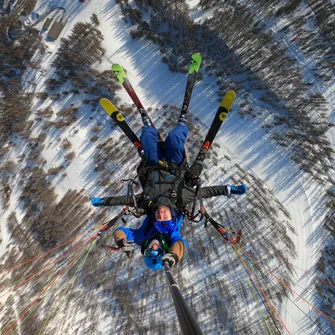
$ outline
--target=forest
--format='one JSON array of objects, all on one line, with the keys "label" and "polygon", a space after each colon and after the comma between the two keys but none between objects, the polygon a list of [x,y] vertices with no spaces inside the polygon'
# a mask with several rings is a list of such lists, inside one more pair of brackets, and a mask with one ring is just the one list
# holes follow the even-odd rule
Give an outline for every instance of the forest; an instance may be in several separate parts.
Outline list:
[{"label": "forest", "polygon": [[[244,120],[259,119],[269,138],[281,150],[317,185],[323,188],[324,217],[321,227],[317,265],[311,271],[317,278],[309,298],[318,309],[335,321],[334,259],[335,249],[335,182],[330,172],[334,169],[334,149],[326,134],[335,124],[328,122],[329,105],[326,96],[318,87],[334,86],[335,58],[335,9],[333,1],[317,0],[264,1],[260,0],[200,0],[196,9],[212,15],[194,21],[188,1],[182,0],[115,0],[122,19],[134,41],[150,41],[158,48],[162,63],[167,64],[171,72],[187,73],[190,54],[196,50],[204,57],[198,81],[206,75],[215,78],[218,104],[227,89],[233,89],[243,100],[238,109],[239,117]],[[36,1],[26,1],[20,12],[0,18],[0,183],[2,212],[9,211],[4,225],[12,238],[0,260],[0,288],[11,288],[10,294],[0,300],[1,334],[7,334],[5,326],[13,321],[19,306],[35,300],[65,263],[52,258],[57,264],[44,274],[44,279],[22,287],[17,284],[31,274],[45,271],[45,263],[41,261],[13,270],[9,276],[5,271],[28,258],[44,253],[93,226],[109,219],[108,210],[97,212],[89,206],[87,191],[90,181],[81,189],[69,189],[60,198],[55,187],[55,178],[66,179],[67,169],[79,155],[71,138],[64,135],[70,128],[77,135],[84,110],[87,120],[96,120],[99,98],[106,95],[119,103],[119,110],[126,115],[133,129],[139,134],[142,125],[138,120],[136,107],[121,102],[118,93],[122,88],[111,70],[99,70],[96,66],[107,56],[100,15],[93,13],[88,21],[76,23],[66,37],[62,37],[51,65],[54,74],[46,76],[42,64],[50,52],[37,29],[30,29],[17,41],[8,40],[7,30],[17,24],[19,16],[29,13],[36,7]],[[179,334],[179,328],[172,306],[161,311],[162,305],[171,306],[163,272],[152,275],[139,269],[140,254],[126,264],[122,257],[106,260],[101,249],[91,248],[78,280],[76,270],[71,268],[66,277],[69,283],[54,289],[53,294],[60,298],[54,306],[62,306],[62,316],[51,310],[47,322],[42,313],[46,306],[42,300],[28,317],[35,322],[21,322],[20,334],[57,333],[58,322],[63,322],[63,333],[74,334]],[[175,269],[175,276],[192,311],[201,318],[202,330],[207,334],[281,334],[285,331],[266,301],[265,314],[261,313],[255,296],[256,288],[249,282],[243,264],[227,245],[201,223],[186,222],[183,234],[198,248],[189,248],[187,260]],[[244,243],[240,247],[249,255],[262,256],[261,263],[253,263],[252,271],[266,288],[266,293],[275,306],[283,306],[284,299],[293,299],[289,293],[295,271],[290,262],[276,262],[275,258],[294,259],[297,255],[296,247],[290,236],[299,234],[294,227],[291,214],[260,178],[228,155],[222,155],[220,145],[215,142],[210,152],[211,160],[205,167],[204,179],[219,180],[223,174],[227,183],[251,185],[247,197],[209,201],[206,205],[214,217],[235,228],[243,226]],[[123,195],[125,189],[114,176],[132,174],[138,158],[129,150],[119,150],[115,143],[122,147],[130,146],[125,135],[108,137],[102,136],[105,125],[99,123],[91,128],[85,142],[95,149],[88,167],[96,173],[95,186]],[[157,127],[165,137],[176,124],[180,108],[163,104],[159,111],[147,107],[148,113],[159,112]],[[192,113],[188,122],[190,133],[187,144],[191,160],[195,157],[207,130]],[[335,326],[313,310],[307,322],[317,333],[332,334]],[[43,152],[50,146],[50,135],[60,149],[61,164],[50,168]],[[12,207],[14,188],[18,204],[24,215],[18,215]],[[275,266],[277,275],[288,285],[280,285],[269,274]],[[62,108],[43,107],[45,102],[52,101],[52,105],[66,101]],[[8,160],[12,151],[22,147],[20,155]],[[108,120],[108,128],[114,135],[118,127]],[[104,320],[104,332],[96,320]],[[43,90],[36,89],[43,80]],[[127,223],[137,224],[134,218]]]}]

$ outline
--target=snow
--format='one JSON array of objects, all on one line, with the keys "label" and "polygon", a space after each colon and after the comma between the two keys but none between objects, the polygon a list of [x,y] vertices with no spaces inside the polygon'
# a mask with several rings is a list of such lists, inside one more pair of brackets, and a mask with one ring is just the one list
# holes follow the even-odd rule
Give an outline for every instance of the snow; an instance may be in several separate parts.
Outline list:
[{"label": "snow", "polygon": [[[318,194],[318,189],[303,176],[288,157],[283,154],[272,142],[266,141],[257,127],[249,123],[241,125],[233,121],[231,117],[229,121],[234,122],[234,127],[226,126],[224,134],[220,140],[225,144],[224,152],[230,151],[232,156],[265,182],[269,189],[273,191],[277,199],[283,204],[290,214],[292,218],[292,224],[298,234],[288,233],[296,247],[297,255],[297,259],[293,260],[292,264],[308,271],[314,264],[318,256],[317,252],[319,249],[314,247],[314,241],[308,242],[309,237],[312,235],[315,229],[322,220],[322,216],[316,219],[314,206],[318,203],[316,200],[311,201],[312,195]],[[302,310],[300,310],[288,299],[283,310],[286,325],[292,334],[298,334],[303,326],[305,317],[302,311],[308,314],[309,308],[300,298],[298,305]],[[306,279],[298,273],[294,277],[293,281],[300,284],[304,288],[309,286],[308,276]],[[303,293],[303,289],[295,285],[292,289],[301,295]],[[294,302],[296,297],[292,297]],[[290,316],[294,314],[294,319]]]},{"label": "snow", "polygon": [[[268,187],[289,212],[292,218],[291,222],[297,234],[288,233],[296,246],[297,258],[290,262],[306,271],[311,269],[318,257],[319,246],[317,238],[312,238],[323,219],[322,212],[318,206],[322,190],[308,177],[299,171],[285,151],[269,140],[265,131],[259,127],[258,121],[243,120],[238,114],[238,100],[224,127],[224,131],[220,132],[216,140],[221,146],[220,150],[222,155],[228,154],[234,161],[264,181]],[[67,24],[58,41],[52,42],[45,41],[51,54],[47,56],[43,63],[46,78],[52,75],[53,70],[50,65],[58,48],[60,38],[68,35],[77,21],[88,21],[92,13],[96,13],[100,21],[99,28],[104,36],[106,52],[102,63],[97,66],[98,70],[109,69],[112,63],[120,63],[124,68],[144,106],[157,108],[164,104],[180,106],[183,98],[186,79],[184,74],[170,72],[167,65],[161,62],[159,47],[145,40],[132,40],[128,33],[133,28],[122,21],[119,8],[115,1],[103,0],[89,1],[84,4],[63,1],[39,1],[36,10],[40,15],[54,5],[67,7]],[[47,162],[45,169],[58,166],[62,161],[60,156],[61,142],[67,138],[71,139],[72,146],[71,150],[76,152],[76,157],[66,169],[66,177],[58,177],[53,180],[59,200],[69,189],[86,189],[88,197],[93,196],[96,191],[94,178],[87,178],[90,160],[94,152],[94,147],[87,145],[89,134],[88,125],[84,123],[84,127],[76,125],[77,133],[72,128],[62,133],[62,140],[51,134],[47,140],[49,144],[43,152],[43,157]],[[203,125],[209,127],[214,112],[218,106],[216,92],[215,78],[205,75],[202,82],[195,86],[190,109],[193,114],[199,117]],[[290,300],[286,300],[281,312],[291,334],[298,334],[305,325],[305,316],[302,311],[309,315],[309,307],[302,300],[292,296],[293,301],[299,305],[301,312]],[[4,252],[9,239],[5,226],[7,215],[17,210],[17,193],[13,192],[9,208],[1,218],[2,243],[0,247],[0,255]],[[335,124],[335,103],[334,82],[325,90],[325,95],[329,102],[329,122]],[[300,294],[311,284],[308,278],[297,271],[293,279],[293,289]],[[204,18],[197,11],[198,1],[190,0],[188,2],[195,19]],[[124,91],[119,91],[118,96],[122,102],[132,103]],[[335,149],[335,127],[327,135]],[[49,105],[56,110],[62,108],[63,103],[51,103],[47,100],[45,107]],[[37,91],[43,91],[43,80],[39,80]],[[18,152],[14,149],[9,159],[14,159]],[[41,129],[35,128],[32,135],[36,137]],[[99,122],[106,116],[102,113],[95,122]],[[291,52],[296,53],[298,51],[288,44]],[[314,334],[314,330],[304,330],[309,334]],[[190,278],[199,274],[189,272]],[[306,67],[312,66],[306,61]],[[333,180],[335,180],[335,173],[333,169]],[[157,114],[152,119],[157,120]]]},{"label": "snow", "polygon": [[[328,122],[333,125],[333,127],[329,129],[327,133],[326,134],[328,139],[332,146],[332,148],[335,148],[335,88],[334,90],[335,85],[335,81],[333,81],[329,87],[325,90],[324,95],[329,102],[329,111]],[[333,160],[332,169],[329,169],[328,173],[328,177],[331,179],[333,184],[335,184],[335,152],[333,155]]]}]

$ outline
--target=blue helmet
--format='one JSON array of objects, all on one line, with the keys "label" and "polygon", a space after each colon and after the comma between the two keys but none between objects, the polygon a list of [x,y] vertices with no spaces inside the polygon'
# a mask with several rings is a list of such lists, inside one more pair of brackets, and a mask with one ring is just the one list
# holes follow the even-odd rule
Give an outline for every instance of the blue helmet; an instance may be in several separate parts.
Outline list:
[{"label": "blue helmet", "polygon": [[150,257],[150,258],[145,256],[144,258],[144,262],[147,267],[152,270],[159,270],[164,268],[163,264],[162,255],[158,255],[157,257]]}]

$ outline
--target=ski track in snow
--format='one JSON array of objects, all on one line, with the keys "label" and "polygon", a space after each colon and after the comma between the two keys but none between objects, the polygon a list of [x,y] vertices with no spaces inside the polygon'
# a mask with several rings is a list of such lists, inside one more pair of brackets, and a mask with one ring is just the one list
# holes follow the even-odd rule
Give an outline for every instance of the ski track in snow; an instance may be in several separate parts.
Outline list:
[{"label": "ski track in snow", "polygon": [[[220,154],[229,154],[234,161],[244,166],[263,181],[290,213],[297,235],[287,232],[296,246],[297,258],[290,262],[307,271],[311,269],[318,256],[318,250],[315,246],[315,241],[311,237],[322,220],[322,214],[315,218],[315,202],[311,200],[316,189],[294,165],[283,150],[264,138],[265,134],[253,119],[246,121],[241,119],[237,112],[238,107],[235,105],[215,141],[221,144]],[[106,54],[102,63],[98,66],[99,70],[109,69],[112,63],[120,63],[127,71],[129,77],[143,105],[147,107],[157,107],[165,104],[181,106],[187,76],[170,72],[167,65],[162,63],[158,47],[145,40],[135,41],[130,38],[129,33],[131,27],[122,20],[118,5],[113,1],[105,0],[101,1],[91,1],[83,5],[73,4],[68,12],[70,19],[61,37],[68,35],[77,21],[88,21],[92,13],[96,13],[101,23],[99,27],[105,39]],[[62,138],[70,137],[73,146],[71,150],[80,153],[66,169],[67,177],[54,179],[59,200],[69,189],[91,188],[94,181],[90,184],[86,175],[88,162],[93,154],[93,150],[86,150],[85,141],[89,139],[88,129],[80,129],[75,135],[72,128],[62,134]],[[190,107],[191,112],[209,127],[213,116],[218,106],[216,92],[215,78],[204,75],[203,81],[195,86]],[[288,299],[283,305],[281,311],[288,328],[292,334],[315,334],[315,330],[309,327],[305,315]],[[16,188],[11,197],[9,208],[1,219],[1,227],[3,242],[0,251],[0,255],[9,241],[5,228],[5,220],[8,214],[17,209],[17,197],[20,191]],[[46,168],[55,167],[62,159],[58,156],[60,143],[55,142],[43,151],[43,156],[48,162]],[[304,294],[303,289],[309,287],[310,278],[297,270],[293,281],[300,284],[292,287],[296,292]],[[46,43],[52,53],[42,66],[49,74],[53,71],[50,66],[59,45],[59,41]],[[307,314],[313,317],[307,304],[292,294],[291,299]],[[131,102],[125,91],[121,90],[117,94],[123,102]],[[69,7],[69,0],[57,1],[57,6]],[[329,135],[334,147],[335,130],[330,130]],[[331,122],[335,122],[334,108],[329,117]],[[45,9],[46,2],[40,1],[40,9]],[[196,5],[195,0],[188,1],[193,9]],[[43,86],[41,82],[37,89],[43,92]],[[51,1],[47,6],[51,8],[55,1]],[[57,103],[54,108],[60,108]],[[35,129],[37,135],[40,130]],[[154,115],[154,119],[160,115]],[[14,149],[13,154],[17,153]]]}]

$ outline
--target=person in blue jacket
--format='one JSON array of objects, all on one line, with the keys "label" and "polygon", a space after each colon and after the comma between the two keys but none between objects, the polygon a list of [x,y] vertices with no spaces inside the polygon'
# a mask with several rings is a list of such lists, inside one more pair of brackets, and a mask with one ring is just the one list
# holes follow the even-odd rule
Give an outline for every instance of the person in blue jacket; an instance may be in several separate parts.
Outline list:
[{"label": "person in blue jacket", "polygon": [[[141,251],[144,256],[144,262],[147,267],[153,270],[158,270],[163,268],[164,261],[167,261],[171,267],[175,265],[181,260],[188,245],[187,241],[181,237],[180,232],[184,217],[182,213],[173,205],[168,196],[166,197],[160,195],[157,199],[157,201],[139,229],[133,229],[122,227],[119,228],[113,233],[116,244],[123,249],[130,258],[134,250],[134,243],[141,246]],[[180,118],[178,124],[173,131],[170,132],[165,141],[165,149],[158,141],[158,131],[149,125],[143,128],[141,137],[141,141],[146,157],[146,162],[147,166],[155,167],[164,160],[176,166],[181,166],[185,158],[185,151],[184,144],[188,134],[188,129],[185,124],[187,121]],[[174,176],[168,174],[171,180]],[[151,179],[155,182],[155,176]],[[143,183],[145,189],[145,180]],[[160,194],[163,193],[161,189]]]},{"label": "person in blue jacket", "polygon": [[183,211],[187,205],[192,202],[196,197],[207,198],[224,195],[228,197],[232,194],[245,194],[246,186],[242,184],[238,186],[224,185],[202,187],[196,195],[195,182],[199,177],[203,169],[202,162],[205,157],[200,155],[190,168],[185,168],[185,150],[184,146],[188,133],[188,129],[186,125],[186,117],[181,115],[178,124],[168,135],[165,142],[165,149],[158,141],[158,130],[148,125],[143,128],[141,140],[146,159],[138,168],[138,172],[143,191],[130,199],[126,196],[119,196],[103,198],[93,198],[91,203],[95,206],[135,205],[144,210],[147,215],[141,227],[137,229],[121,227],[113,231],[114,239],[120,249],[121,247],[128,257],[132,256],[136,244],[141,247],[145,265],[154,271],[164,268],[164,262],[168,262],[171,267],[178,264],[184,255],[188,243],[181,236],[181,229],[183,221]]},{"label": "person in blue jacket", "polygon": [[178,263],[184,255],[185,249],[188,245],[187,241],[181,237],[181,232],[180,232],[183,220],[183,215],[180,213],[172,211],[173,215],[170,216],[171,211],[169,207],[160,205],[155,212],[155,214],[148,214],[140,228],[136,229],[121,227],[115,230],[113,234],[117,245],[125,251],[128,257],[131,257],[134,251],[134,244],[141,246],[141,250],[144,257],[144,262],[147,267],[153,270],[158,270],[163,268],[164,261],[167,261],[171,267],[172,266]]}]

